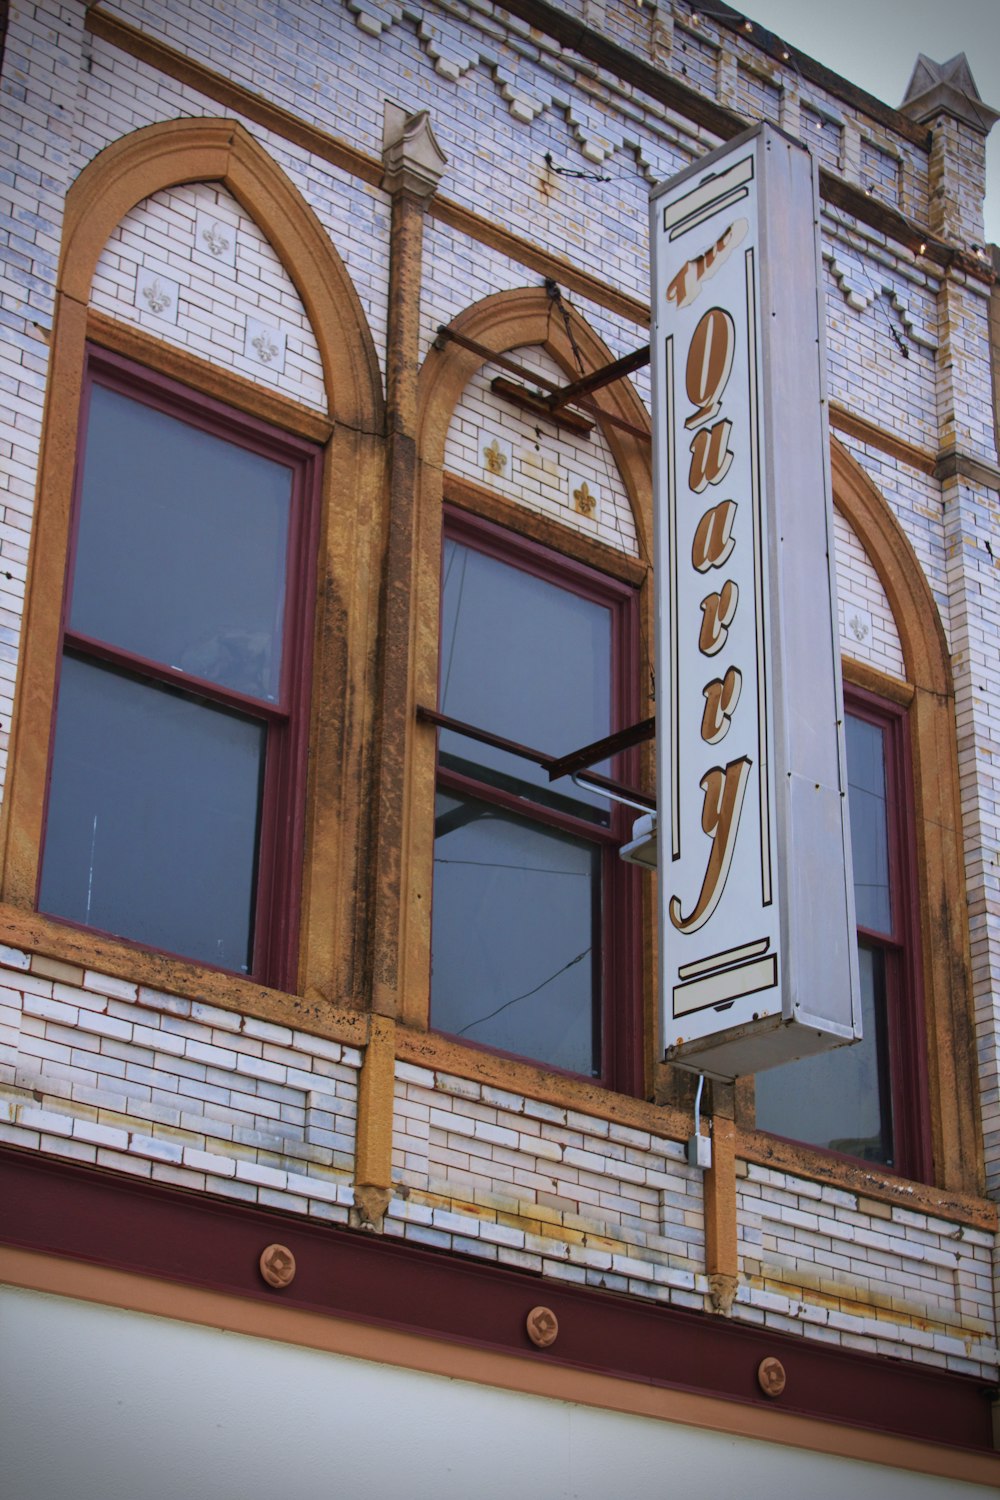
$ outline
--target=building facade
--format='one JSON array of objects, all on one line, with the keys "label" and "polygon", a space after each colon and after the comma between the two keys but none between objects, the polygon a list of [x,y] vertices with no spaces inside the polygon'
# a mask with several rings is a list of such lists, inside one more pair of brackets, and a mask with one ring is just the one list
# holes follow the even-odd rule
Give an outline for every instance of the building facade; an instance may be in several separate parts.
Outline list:
[{"label": "building facade", "polygon": [[[953,1496],[997,1484],[997,1195],[1000,1190],[1000,582],[996,277],[982,227],[985,141],[994,120],[963,59],[918,62],[901,109],[871,98],[725,5],[663,0],[262,1],[12,0],[4,39],[0,725],[4,745],[0,896],[0,1296],[5,1322],[2,1464],[16,1496],[321,1493],[364,1483],[373,1494],[602,1496],[680,1482],[725,1492]],[[550,775],[559,759],[655,714],[648,190],[761,119],[807,145],[819,164],[828,412],[864,1039],[857,1047],[707,1089],[665,1061],[656,1000],[656,882],[617,858],[654,789],[650,741],[615,747],[593,776]],[[712,1144],[709,1167],[691,1162],[698,1131]]]}]

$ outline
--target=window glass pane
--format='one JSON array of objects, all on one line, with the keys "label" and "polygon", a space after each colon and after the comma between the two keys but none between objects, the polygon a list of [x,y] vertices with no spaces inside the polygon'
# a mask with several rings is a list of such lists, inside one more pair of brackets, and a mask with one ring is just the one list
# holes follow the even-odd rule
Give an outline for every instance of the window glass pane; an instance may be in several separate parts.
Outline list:
[{"label": "window glass pane", "polygon": [[236,970],[250,970],[257,849],[265,728],[255,721],[72,657],[64,658],[60,687],[40,903],[41,910],[158,948]]},{"label": "window glass pane", "polygon": [[432,1023],[438,1029],[579,1073],[597,1075],[600,1069],[595,975],[598,961],[600,852],[593,846],[478,801],[441,794],[437,803],[433,921]]},{"label": "window glass pane", "polygon": [[[447,541],[444,552],[440,683],[441,712],[548,754],[562,755],[611,733],[611,612],[607,607],[459,543]],[[565,780],[550,785],[546,772],[531,763],[442,730],[439,746],[444,764],[554,806],[564,806],[599,821],[607,821],[607,802]]]},{"label": "window glass pane", "polygon": [[276,701],[280,691],[281,644],[292,469],[104,387],[92,385],[70,621],[71,629],[249,695]]},{"label": "window glass pane", "polygon": [[861,981],[863,1041],[762,1072],[756,1077],[756,1107],[758,1128],[871,1161],[892,1164],[893,1144],[885,1030],[885,981],[884,954],[879,950],[862,946],[858,949]]},{"label": "window glass pane", "polygon": [[883,730],[877,726],[847,714],[846,719],[846,749],[855,898],[858,925],[872,930],[891,934],[892,928],[889,877],[889,853]]}]

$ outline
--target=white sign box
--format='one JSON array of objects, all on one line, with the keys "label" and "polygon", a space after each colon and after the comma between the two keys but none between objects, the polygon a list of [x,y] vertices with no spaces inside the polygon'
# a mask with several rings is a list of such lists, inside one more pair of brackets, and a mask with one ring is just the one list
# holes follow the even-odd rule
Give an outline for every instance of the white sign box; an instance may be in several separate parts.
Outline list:
[{"label": "white sign box", "polygon": [[668,1060],[723,1078],[749,1073],[861,1037],[837,631],[816,184],[812,158],[798,143],[762,123],[652,192],[654,436],[658,591],[658,850],[663,1041]]}]

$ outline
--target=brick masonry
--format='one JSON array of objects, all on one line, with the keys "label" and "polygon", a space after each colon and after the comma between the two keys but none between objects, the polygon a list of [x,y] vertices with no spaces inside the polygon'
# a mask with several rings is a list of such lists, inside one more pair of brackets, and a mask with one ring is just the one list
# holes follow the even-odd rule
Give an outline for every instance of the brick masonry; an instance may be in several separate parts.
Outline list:
[{"label": "brick masonry", "polygon": [[[385,95],[409,110],[428,108],[449,163],[441,193],[641,302],[648,300],[647,188],[719,143],[709,130],[574,55],[486,1],[413,7],[386,0],[291,0],[280,8],[248,0],[222,8],[200,0],[125,0],[104,7],[165,44],[373,157],[379,156]],[[346,1223],[353,1199],[357,1050],[8,949],[0,957],[0,1140],[152,1178]],[[393,1192],[383,1232],[569,1280],[690,1307],[707,1307],[701,1182],[676,1142],[441,1073],[397,1064]],[[84,165],[123,134],[156,121],[221,113],[215,101],[87,33],[83,0],[13,0],[2,89],[0,331],[0,757],[10,725],[65,192]],[[738,1187],[741,1279],[733,1316],[791,1333],[991,1377],[997,1361],[988,1234],[745,1163]],[[940,481],[856,437],[841,438],[897,517],[928,579],[953,653],[986,1169],[1000,1192],[1000,866],[998,490],[978,480]],[[998,457],[990,401],[988,289],[826,204],[822,217],[830,399],[931,455],[955,446],[988,466]],[[325,402],[315,343],[296,290],[246,211],[215,184],[192,184],[158,194],[126,215],[103,252],[92,294],[96,308],[317,409]],[[776,61],[688,5],[572,2],[563,7],[715,102],[772,120],[809,143],[824,166],[927,227],[933,211],[963,249],[981,241],[982,143],[965,125],[948,125],[931,154]],[[635,556],[635,525],[606,443],[536,428],[474,376],[452,418],[447,468]],[[243,123],[308,201],[349,271],[385,368],[390,226],[386,194],[245,118]],[[442,324],[495,291],[540,283],[538,272],[432,218],[425,229],[420,357]],[[840,517],[836,545],[843,651],[898,679],[906,676],[898,630],[872,561]],[[576,294],[570,299],[617,357],[645,341],[643,328]],[[562,375],[540,349],[518,354],[538,374]],[[589,515],[574,495],[584,487],[597,500]],[[648,406],[648,374],[632,379]]]}]

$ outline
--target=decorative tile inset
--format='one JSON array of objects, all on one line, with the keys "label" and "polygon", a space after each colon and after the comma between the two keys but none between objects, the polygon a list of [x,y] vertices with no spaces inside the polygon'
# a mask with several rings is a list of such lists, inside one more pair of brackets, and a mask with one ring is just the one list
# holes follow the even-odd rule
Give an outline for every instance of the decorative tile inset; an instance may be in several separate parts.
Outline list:
[{"label": "decorative tile inset", "polygon": [[571,504],[576,512],[590,519],[596,519],[598,513],[600,496],[598,491],[583,477],[571,474],[568,481],[569,499]]},{"label": "decorative tile inset", "polygon": [[866,642],[871,643],[873,623],[871,613],[849,598],[842,596],[841,603],[843,608],[844,636],[848,643],[860,645]]},{"label": "decorative tile inset", "polygon": [[264,367],[279,375],[284,371],[286,334],[281,330],[252,318],[248,318],[244,350],[245,357],[253,363]]},{"label": "decorative tile inset", "polygon": [[234,226],[226,221],[205,211],[198,211],[195,224],[195,247],[197,251],[208,256],[219,264],[231,267],[235,266],[236,254],[236,231]]},{"label": "decorative tile inset", "polygon": [[483,467],[486,473],[495,477],[510,478],[512,473],[512,446],[510,442],[492,433],[480,432],[480,451]]},{"label": "decorative tile inset", "polygon": [[140,267],[137,274],[135,304],[142,314],[149,314],[165,322],[176,324],[177,320],[180,288],[177,283],[149,269]]}]

